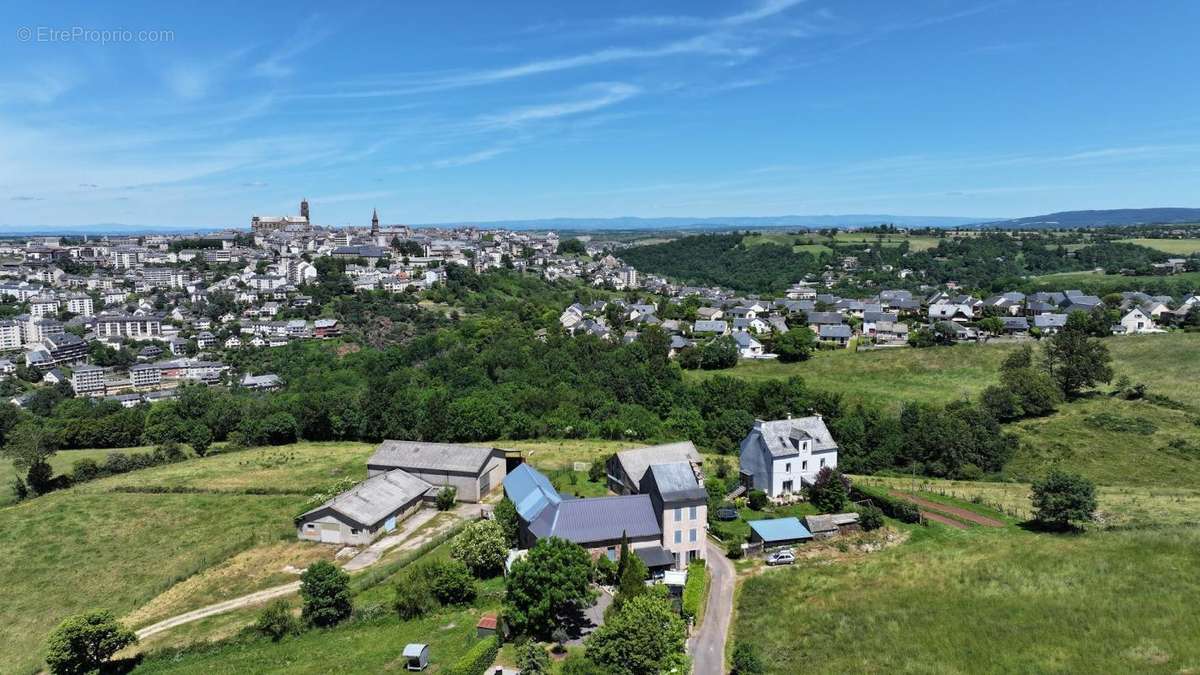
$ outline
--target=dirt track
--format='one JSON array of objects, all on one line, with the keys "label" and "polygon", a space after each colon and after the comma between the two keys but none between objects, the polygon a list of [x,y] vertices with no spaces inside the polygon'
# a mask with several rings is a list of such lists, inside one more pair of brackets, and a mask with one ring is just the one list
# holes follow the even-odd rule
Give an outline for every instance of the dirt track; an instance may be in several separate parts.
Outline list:
[{"label": "dirt track", "polygon": [[962,508],[945,505],[893,490],[888,493],[893,496],[913,502],[920,508],[922,515],[930,520],[962,529],[966,527],[961,521],[966,521],[987,527],[1004,528],[1004,523]]}]

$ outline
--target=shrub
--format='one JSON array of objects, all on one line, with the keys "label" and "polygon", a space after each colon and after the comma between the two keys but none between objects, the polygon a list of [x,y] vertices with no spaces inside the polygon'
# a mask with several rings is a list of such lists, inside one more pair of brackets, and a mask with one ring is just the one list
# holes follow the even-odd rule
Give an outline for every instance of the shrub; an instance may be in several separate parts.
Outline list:
[{"label": "shrub", "polygon": [[918,507],[910,501],[895,498],[885,492],[855,484],[851,488],[851,496],[856,501],[867,500],[880,509],[885,514],[902,522],[913,524],[921,522],[921,518]]},{"label": "shrub", "polygon": [[102,475],[102,472],[99,465],[95,460],[88,458],[84,458],[75,461],[72,466],[72,478],[74,482],[82,482],[95,479]]},{"label": "shrub", "polygon": [[1083,476],[1067,473],[1060,470],[1051,470],[1046,476],[1033,484],[1031,499],[1034,510],[1034,517],[1038,522],[1060,528],[1067,528],[1073,523],[1087,522],[1093,519],[1097,504],[1094,484]]},{"label": "shrub", "polygon": [[425,565],[414,565],[401,574],[394,586],[394,595],[393,606],[402,621],[417,618],[437,608],[438,602],[432,591],[432,582]]},{"label": "shrub", "polygon": [[284,637],[298,632],[300,628],[299,622],[293,614],[291,608],[286,600],[280,599],[269,603],[259,615],[254,627],[256,631],[274,641],[279,641]]},{"label": "shrub", "polygon": [[456,500],[456,488],[449,486],[445,486],[437,494],[435,503],[438,510],[445,511],[453,508]]},{"label": "shrub", "polygon": [[451,547],[452,557],[463,562],[476,577],[488,578],[497,574],[503,569],[508,550],[508,542],[502,525],[495,520],[481,520],[471,524],[457,537],[452,542]]},{"label": "shrub", "polygon": [[517,664],[522,674],[537,675],[550,673],[550,660],[546,650],[535,641],[529,640],[517,648]]},{"label": "shrub", "polygon": [[767,505],[769,500],[765,491],[756,489],[750,491],[748,495],[748,502],[751,509],[757,511],[763,510]]},{"label": "shrub", "polygon": [[881,527],[884,522],[884,515],[882,511],[872,503],[869,502],[858,509],[860,517],[859,524],[864,531],[872,531]]},{"label": "shrub", "polygon": [[729,559],[739,559],[743,556],[742,541],[738,539],[731,539],[726,546],[726,554]]},{"label": "shrub", "polygon": [[760,675],[766,672],[764,665],[756,647],[750,643],[739,641],[735,643],[732,658],[731,675]]},{"label": "shrub", "polygon": [[476,643],[452,665],[446,671],[448,675],[483,675],[488,668],[492,665],[500,648],[499,638],[493,637]]},{"label": "shrub", "polygon": [[446,561],[433,564],[431,571],[431,586],[434,597],[443,605],[464,604],[473,601],[476,595],[475,583],[470,571],[465,564],[459,561]]},{"label": "shrub", "polygon": [[707,585],[707,577],[704,559],[697,559],[688,564],[687,577],[682,597],[681,608],[684,619],[688,621],[694,621],[699,614]]},{"label": "shrub", "polygon": [[301,576],[300,594],[303,599],[302,618],[309,624],[320,627],[333,626],[349,617],[352,611],[352,605],[349,587],[349,574],[327,561],[318,561],[309,566]]},{"label": "shrub", "polygon": [[598,583],[610,585],[616,582],[617,578],[617,564],[606,555],[602,555],[594,561],[593,580]]},{"label": "shrub", "polygon": [[93,672],[101,667],[114,654],[124,648],[137,642],[136,634],[119,623],[112,612],[107,610],[95,610],[69,617],[61,622],[48,638],[46,649],[46,661],[51,672],[57,675],[73,675]]},{"label": "shrub", "polygon": [[844,509],[847,501],[850,487],[850,482],[838,470],[823,466],[817,474],[813,483],[808,489],[808,500],[823,513],[837,513]]}]

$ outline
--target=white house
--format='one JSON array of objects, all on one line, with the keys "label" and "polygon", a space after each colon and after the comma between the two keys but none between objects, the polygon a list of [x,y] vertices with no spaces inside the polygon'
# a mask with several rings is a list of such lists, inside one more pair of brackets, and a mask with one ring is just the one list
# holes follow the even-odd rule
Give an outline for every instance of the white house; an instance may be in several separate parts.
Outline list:
[{"label": "white house", "polygon": [[733,332],[732,336],[738,345],[740,358],[760,358],[764,356],[764,351],[762,343],[753,337],[750,333],[743,331]]},{"label": "white house", "polygon": [[1152,319],[1139,308],[1133,308],[1121,318],[1119,323],[1123,328],[1124,334],[1131,334],[1149,332],[1154,332],[1156,327]]},{"label": "white house", "polygon": [[758,420],[740,444],[740,468],[743,483],[754,489],[764,490],[773,498],[799,492],[803,485],[812,483],[819,471],[825,467],[835,468],[837,464],[837,446],[820,415],[801,418],[766,421]]}]

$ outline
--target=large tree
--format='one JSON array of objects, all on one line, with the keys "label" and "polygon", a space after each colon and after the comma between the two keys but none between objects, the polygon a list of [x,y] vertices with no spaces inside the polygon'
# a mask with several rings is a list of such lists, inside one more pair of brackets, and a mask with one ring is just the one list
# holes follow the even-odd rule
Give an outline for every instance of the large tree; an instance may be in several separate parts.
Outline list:
[{"label": "large tree", "polygon": [[451,542],[452,556],[466,565],[475,576],[485,578],[498,574],[503,568],[508,550],[508,544],[503,527],[496,520],[482,520],[471,524]]},{"label": "large tree", "polygon": [[95,610],[66,618],[49,637],[46,648],[46,661],[51,672],[57,675],[79,675],[96,671],[118,651],[137,642],[137,638],[133,631],[119,623],[112,612],[107,610]]},{"label": "large tree", "polygon": [[1043,352],[1043,364],[1046,371],[1067,397],[1077,396],[1083,389],[1093,387],[1098,383],[1106,383],[1112,380],[1111,356],[1107,347],[1097,339],[1089,337],[1089,316],[1077,311],[1069,316],[1065,326],[1046,342]]},{"label": "large tree", "polygon": [[1033,483],[1031,499],[1034,510],[1034,517],[1038,522],[1057,528],[1067,528],[1073,524],[1092,521],[1097,505],[1094,483],[1082,476],[1057,470],[1052,470],[1043,478]]},{"label": "large tree", "polygon": [[775,339],[773,349],[781,362],[794,362],[808,359],[816,347],[817,340],[812,331],[804,325],[790,329]]},{"label": "large tree", "polygon": [[619,611],[612,614],[587,640],[587,657],[614,675],[653,675],[670,671],[682,663],[685,635],[684,624],[667,600],[656,594],[643,594],[629,600]]},{"label": "large tree", "polygon": [[504,612],[510,626],[517,632],[547,639],[553,629],[574,613],[594,602],[595,596],[590,586],[591,563],[586,551],[578,545],[556,537],[539,540],[524,558],[515,563],[507,578]]}]

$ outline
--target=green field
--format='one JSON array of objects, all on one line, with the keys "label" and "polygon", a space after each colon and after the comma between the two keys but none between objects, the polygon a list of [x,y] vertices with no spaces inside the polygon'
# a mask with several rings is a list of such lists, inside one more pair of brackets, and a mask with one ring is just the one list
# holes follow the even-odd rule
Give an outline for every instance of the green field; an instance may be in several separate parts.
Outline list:
[{"label": "green field", "polygon": [[[132,453],[152,450],[152,448],[143,447],[139,448],[125,448],[116,450],[100,449],[76,450],[61,451],[52,457],[50,462],[55,474],[70,473],[73,463],[81,459],[88,458],[101,463],[110,452]],[[17,474],[10,461],[6,459],[0,459],[0,485],[4,487],[0,492],[0,507],[15,502],[15,497],[9,488]]]},{"label": "green field", "polygon": [[1163,285],[1169,285],[1173,288],[1185,288],[1187,292],[1200,287],[1200,272],[1187,272],[1165,276],[1128,276],[1117,274],[1104,274],[1088,271],[1051,274],[1033,277],[1034,290],[1047,291],[1059,291],[1077,288],[1090,293],[1103,296],[1109,293],[1141,289],[1150,292],[1157,292]]},{"label": "green field", "polygon": [[1161,251],[1170,255],[1188,256],[1193,254],[1200,253],[1200,239],[1171,239],[1137,238],[1133,239],[1119,240],[1126,243],[1130,243]]},{"label": "green field", "polygon": [[[1018,347],[1012,343],[962,344],[944,348],[917,349],[903,348],[855,353],[847,350],[817,352],[810,360],[791,364],[770,360],[742,361],[734,369],[719,371],[685,371],[685,377],[695,380],[721,374],[755,380],[800,376],[813,388],[841,392],[849,402],[864,402],[897,409],[906,401],[945,403],[962,397],[972,397],[997,380],[999,364],[1008,352]],[[1113,355],[1115,372],[1147,385],[1150,391],[1167,395],[1190,405],[1200,407],[1200,387],[1195,384],[1194,374],[1200,366],[1200,333],[1172,333],[1160,335],[1114,337],[1105,341]]]},{"label": "green field", "polygon": [[304,500],[296,497],[195,494],[123,494],[68,490],[0,509],[0,581],[6,590],[0,597],[0,616],[6,617],[0,629],[0,660],[4,672],[31,672],[40,665],[43,640],[56,623],[69,614],[99,607],[111,609],[119,615],[132,611],[180,581],[256,545],[276,542],[292,536],[291,518]]},{"label": "green field", "polygon": [[[482,613],[498,609],[503,593],[503,577],[477,583],[478,597],[471,606],[444,608],[420,619],[401,622],[389,608],[392,596],[392,578],[386,579],[355,595],[354,602],[357,611],[376,606],[379,618],[366,621],[348,623],[331,630],[312,630],[276,643],[261,639],[242,639],[179,653],[169,648],[150,655],[136,673],[180,673],[203,672],[228,673],[321,673],[334,672],[354,673],[405,672],[399,655],[408,642],[428,643],[431,650],[430,668],[432,672],[443,671],[477,641],[474,627]],[[423,556],[422,560],[449,558],[449,544],[442,544]],[[243,615],[243,622],[253,615]]]},{"label": "green field", "polygon": [[1194,610],[1200,599],[1200,528],[1106,531],[1073,536],[1029,533],[1016,528],[975,528],[960,532],[934,526],[918,528],[908,542],[849,563],[800,562],[788,569],[770,570],[745,580],[739,589],[733,639],[757,644],[772,673],[797,673],[815,667],[822,672],[874,673],[1087,672],[1193,672],[1200,667],[1200,614]]},{"label": "green field", "polygon": [[939,241],[938,237],[899,235],[885,235],[881,238],[871,233],[853,232],[844,232],[838,231],[832,239],[814,232],[795,234],[772,232],[751,233],[743,238],[744,245],[749,246],[772,244],[783,246],[791,246],[793,251],[818,254],[833,251],[828,245],[831,241],[838,243],[874,244],[878,242],[885,247],[899,246],[902,242],[907,241],[912,251],[923,251],[936,247]]}]

